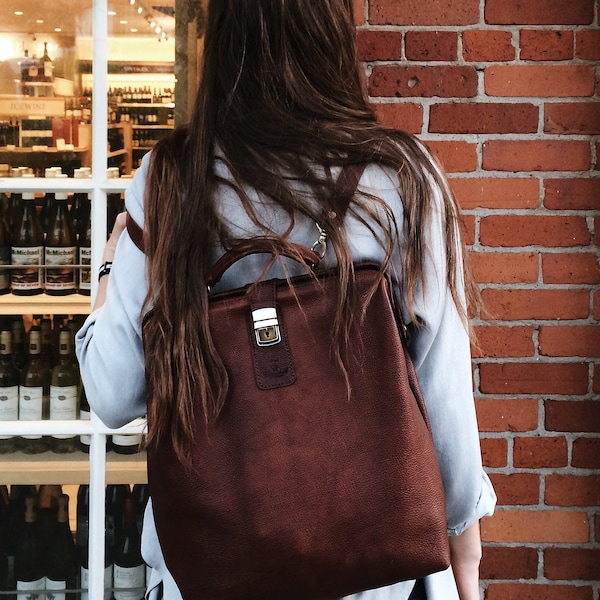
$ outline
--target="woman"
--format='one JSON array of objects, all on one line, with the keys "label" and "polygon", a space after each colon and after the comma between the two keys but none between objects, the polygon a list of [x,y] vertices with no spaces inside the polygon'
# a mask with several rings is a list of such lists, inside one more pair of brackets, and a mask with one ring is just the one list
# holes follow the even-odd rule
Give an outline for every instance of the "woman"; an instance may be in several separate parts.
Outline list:
[{"label": "woman", "polygon": [[[429,600],[478,599],[478,567],[481,553],[478,520],[493,511],[496,497],[482,469],[472,390],[466,303],[474,297],[474,285],[464,279],[456,208],[443,175],[423,146],[409,135],[379,126],[363,95],[355,51],[351,0],[210,0],[201,81],[190,124],[159,144],[139,169],[126,195],[126,209],[145,230],[145,256],[123,231],[125,216],[120,215],[104,252],[104,261],[114,263],[112,272],[103,268],[94,310],[77,336],[78,355],[90,404],[103,421],[114,428],[146,413],[144,360],[153,367],[148,372],[156,392],[151,422],[161,424],[149,431],[149,445],[168,435],[183,458],[190,440],[188,414],[192,403],[201,407],[207,422],[216,417],[222,404],[225,379],[219,359],[211,350],[203,275],[220,255],[237,240],[257,235],[269,235],[312,246],[318,221],[330,234],[325,263],[339,265],[340,277],[350,276],[350,260],[373,259],[386,264],[402,288],[406,319],[413,325],[410,349],[426,401],[445,487],[452,568],[424,579]],[[166,568],[155,528],[150,500],[145,517],[142,552],[154,571],[147,596],[155,599],[161,586],[166,600],[181,598],[177,585]],[[335,215],[326,202],[342,165],[367,164],[342,228],[333,227]],[[353,597],[377,600],[424,597],[413,581],[357,594]],[[219,286],[233,289],[257,278],[264,265],[233,266]],[[142,350],[140,318],[151,305],[157,317],[145,358]],[[343,335],[350,294],[340,293],[336,335]],[[205,360],[192,374],[185,357],[195,352]]]}]

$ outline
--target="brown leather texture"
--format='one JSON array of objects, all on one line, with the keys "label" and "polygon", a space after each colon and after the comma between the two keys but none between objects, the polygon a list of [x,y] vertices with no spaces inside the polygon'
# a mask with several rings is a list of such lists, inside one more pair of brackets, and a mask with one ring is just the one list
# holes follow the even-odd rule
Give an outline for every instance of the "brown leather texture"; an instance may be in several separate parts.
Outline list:
[{"label": "brown leather texture", "polygon": [[[148,451],[148,472],[156,526],[166,563],[186,600],[303,600],[338,599],[348,594],[422,576],[448,567],[449,559],[443,489],[425,408],[413,368],[397,328],[386,278],[381,279],[373,296],[368,293],[378,278],[378,266],[356,265],[356,285],[362,302],[366,303],[363,323],[355,327],[345,353],[352,394],[348,397],[345,379],[331,356],[330,326],[338,287],[335,275],[293,277],[291,288],[286,280],[265,281],[243,288],[210,296],[210,323],[214,343],[228,370],[231,389],[224,408],[215,425],[206,427],[198,409],[192,469],[179,463],[168,439]],[[256,299],[263,306],[275,302],[280,332],[285,341],[284,360],[274,346],[258,347],[251,316]],[[294,376],[282,386],[261,386],[259,379],[287,376],[291,364]]]}]

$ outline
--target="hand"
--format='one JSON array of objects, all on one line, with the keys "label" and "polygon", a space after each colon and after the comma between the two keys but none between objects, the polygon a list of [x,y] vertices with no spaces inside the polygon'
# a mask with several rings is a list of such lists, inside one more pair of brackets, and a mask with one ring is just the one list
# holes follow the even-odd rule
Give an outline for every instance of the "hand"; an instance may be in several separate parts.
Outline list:
[{"label": "hand", "polygon": [[126,212],[122,212],[118,214],[112,231],[104,249],[102,262],[111,262],[113,261],[118,241],[126,226]]},{"label": "hand", "polygon": [[451,562],[460,600],[480,600],[479,583],[479,566],[481,558],[481,542],[480,537],[479,522],[476,522],[467,529],[460,536],[450,536]]}]

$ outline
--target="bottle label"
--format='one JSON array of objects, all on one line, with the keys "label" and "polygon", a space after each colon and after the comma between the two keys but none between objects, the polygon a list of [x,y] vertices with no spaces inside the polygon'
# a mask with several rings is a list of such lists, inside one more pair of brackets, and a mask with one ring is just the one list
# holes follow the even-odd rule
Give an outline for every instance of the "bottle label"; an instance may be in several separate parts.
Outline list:
[{"label": "bottle label", "polygon": [[[75,420],[77,417],[77,406],[78,390],[76,385],[66,386],[56,386],[50,385],[50,420]],[[51,436],[58,439],[69,439],[75,437],[74,435],[54,434]]]},{"label": "bottle label", "polygon": [[112,439],[113,444],[119,446],[127,447],[138,446],[141,444],[143,438],[143,434],[113,434]]},{"label": "bottle label", "polygon": [[28,75],[31,81],[38,77],[38,67],[35,65],[29,66]]},{"label": "bottle label", "polygon": [[52,63],[49,61],[45,61],[44,66],[44,77],[47,81],[51,81],[53,73],[52,70]]},{"label": "bottle label", "polygon": [[[62,291],[75,289],[75,272],[73,268],[66,268],[70,265],[75,265],[76,247],[72,246],[70,247],[45,247],[46,278],[45,281],[46,290]],[[62,268],[49,268],[57,266]]]},{"label": "bottle label", "polygon": [[[113,565],[108,565],[104,570],[104,600],[110,600],[113,586]],[[81,586],[82,590],[81,595],[81,600],[88,600],[89,596],[87,592],[89,588],[89,570],[82,566],[81,569]]]},{"label": "bottle label", "polygon": [[123,567],[114,564],[114,596],[115,600],[138,600],[144,594],[145,588],[145,563],[134,567]]},{"label": "bottle label", "polygon": [[46,580],[46,588],[47,592],[46,596],[46,600],[66,600],[66,592],[67,586],[65,581],[55,581],[47,577]]},{"label": "bottle label", "polygon": [[[81,268],[80,273],[80,281],[79,285],[80,289],[87,290],[91,290],[91,268]],[[91,247],[81,247],[79,251],[79,261],[81,265],[91,265]]]},{"label": "bottle label", "polygon": [[46,586],[46,578],[44,577],[34,581],[21,581],[17,580],[16,588],[17,592],[31,592],[26,595],[19,594],[19,600],[45,600],[45,595],[44,591]]},{"label": "bottle label", "polygon": [[[82,444],[89,446],[91,445],[91,434],[81,434],[79,438]],[[86,410],[80,410],[80,414],[79,419],[83,421],[90,420],[91,416],[90,411]]]},{"label": "bottle label", "polygon": [[[0,269],[0,290],[7,290],[10,286],[10,274],[8,270],[4,269]],[[10,264],[11,256],[11,251],[9,246],[0,247],[0,265],[5,265]]]},{"label": "bottle label", "polygon": [[[19,390],[18,386],[0,387],[0,421],[7,421],[18,420],[19,400]],[[0,439],[9,439],[11,436],[0,436]]]},{"label": "bottle label", "polygon": [[[37,421],[42,419],[43,403],[43,387],[29,387],[21,386],[19,390],[19,420],[24,421]],[[42,435],[23,435],[22,437],[26,439],[40,439]]]},{"label": "bottle label", "polygon": [[[41,289],[42,285],[42,278],[41,269],[29,268],[14,269],[12,275],[12,288],[15,290],[30,290]],[[37,246],[35,247],[12,247],[11,254],[11,261],[13,266],[25,266],[30,267],[34,265],[41,265],[43,256],[43,246]]]}]

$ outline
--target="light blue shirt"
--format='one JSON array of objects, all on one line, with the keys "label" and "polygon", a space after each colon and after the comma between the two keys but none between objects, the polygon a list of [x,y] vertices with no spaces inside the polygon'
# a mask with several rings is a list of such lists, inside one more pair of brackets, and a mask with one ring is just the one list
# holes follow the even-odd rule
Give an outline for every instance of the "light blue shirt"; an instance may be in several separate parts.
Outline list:
[{"label": "light blue shirt", "polygon": [[[482,466],[473,396],[469,337],[447,288],[445,278],[445,260],[440,214],[434,214],[427,239],[426,296],[418,292],[414,309],[425,324],[412,338],[410,350],[428,410],[445,490],[449,535],[458,535],[481,517],[492,514],[497,499]],[[119,427],[146,413],[144,362],[140,322],[140,313],[147,291],[145,256],[133,243],[128,234],[124,232],[119,241],[109,281],[105,305],[90,314],[76,338],[77,353],[90,405],[103,422],[110,427]],[[155,588],[163,582],[165,600],[178,600],[181,595],[164,562],[154,523],[151,499],[145,514],[142,545],[144,559],[153,569],[147,597],[156,598]],[[398,224],[403,224],[402,205],[397,188],[397,179],[393,171],[369,164],[361,178],[360,189],[382,198],[392,209]],[[224,184],[218,191],[218,205],[236,237],[250,237],[257,232],[233,191]],[[383,251],[367,228],[356,219],[348,216],[346,223],[353,260],[382,260]],[[126,208],[139,225],[143,226],[143,200],[148,154],[126,193]],[[452,600],[458,597],[452,574],[449,570],[425,578],[429,600]],[[238,287],[253,280],[262,269],[261,265],[245,262],[228,270],[218,287],[224,289]],[[356,600],[406,600],[414,582],[403,582],[395,585],[347,597]],[[314,223],[300,217],[292,234],[293,241],[312,246],[318,235]],[[262,204],[263,213],[275,228],[283,230],[286,224],[272,207]],[[227,177],[229,173],[220,161],[215,166],[220,175]],[[401,248],[394,259],[398,267]]]}]

